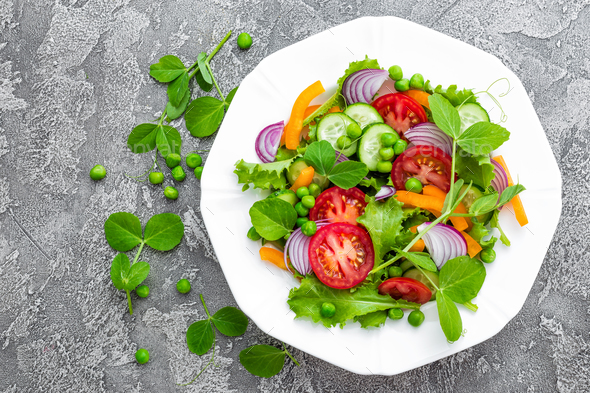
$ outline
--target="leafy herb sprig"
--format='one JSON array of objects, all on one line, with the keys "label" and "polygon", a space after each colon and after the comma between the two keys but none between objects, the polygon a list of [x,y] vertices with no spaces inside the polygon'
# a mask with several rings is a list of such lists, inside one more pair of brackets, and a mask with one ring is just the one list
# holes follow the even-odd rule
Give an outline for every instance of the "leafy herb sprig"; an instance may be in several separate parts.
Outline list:
[{"label": "leafy herb sprig", "polygon": [[[104,223],[105,237],[111,247],[120,252],[114,259],[111,266],[110,276],[115,287],[126,292],[130,315],[133,311],[130,293],[147,278],[151,266],[145,262],[137,262],[145,245],[160,251],[167,251],[172,249],[181,242],[184,232],[184,225],[179,216],[171,213],[164,213],[152,216],[146,225],[143,232],[139,218],[130,213],[124,212],[112,213]],[[124,252],[132,250],[139,245],[140,247],[136,253],[132,263]]]}]

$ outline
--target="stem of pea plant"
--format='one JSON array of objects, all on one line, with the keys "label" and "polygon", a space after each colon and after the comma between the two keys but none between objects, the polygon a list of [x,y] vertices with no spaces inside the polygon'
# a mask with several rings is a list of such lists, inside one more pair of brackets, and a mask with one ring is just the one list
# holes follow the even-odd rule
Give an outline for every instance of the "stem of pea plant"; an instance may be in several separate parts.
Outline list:
[{"label": "stem of pea plant", "polygon": [[140,247],[138,251],[135,256],[133,261],[132,264],[135,264],[139,258],[139,254],[140,255],[145,243],[143,241],[140,243]]},{"label": "stem of pea plant", "polygon": [[[205,61],[207,64],[220,49],[225,43],[228,40],[232,33],[231,29],[217,46],[208,56]],[[189,76],[189,80],[192,79],[199,69],[197,66]],[[196,62],[188,69],[189,71],[197,65],[197,62]]]},{"label": "stem of pea plant", "polygon": [[222,99],[223,102],[225,102],[225,98],[220,89],[213,74],[209,64],[210,63],[206,62],[205,65],[210,74],[214,84],[218,92],[218,93]]},{"label": "stem of pea plant", "polygon": [[289,353],[284,343],[282,343],[284,350],[284,351],[294,363],[298,366],[301,366],[300,365],[296,359]]},{"label": "stem of pea plant", "polygon": [[191,384],[207,369],[209,365],[213,362],[215,354],[215,353],[216,333],[215,328],[214,331],[214,339],[212,356],[210,360],[205,366],[197,375],[194,379],[189,382],[185,384],[176,384],[179,386],[187,386]]},{"label": "stem of pea plant", "polygon": [[131,300],[130,293],[127,289],[126,292],[126,293],[130,315],[133,315],[133,311],[132,304]]},{"label": "stem of pea plant", "polygon": [[202,302],[204,308],[208,317],[211,318],[211,317],[208,310],[206,305],[202,294],[200,294],[200,298]]}]

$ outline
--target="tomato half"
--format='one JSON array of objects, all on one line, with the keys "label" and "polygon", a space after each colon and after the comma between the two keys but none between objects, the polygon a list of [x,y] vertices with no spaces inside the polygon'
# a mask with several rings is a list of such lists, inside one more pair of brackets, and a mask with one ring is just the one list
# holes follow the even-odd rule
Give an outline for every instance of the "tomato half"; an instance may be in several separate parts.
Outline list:
[{"label": "tomato half", "polygon": [[424,185],[432,184],[447,193],[450,189],[450,183],[452,167],[452,158],[440,149],[433,146],[418,145],[410,148],[405,151],[394,160],[391,176],[392,181],[397,190],[404,190],[406,181],[411,177],[418,179]]},{"label": "tomato half", "polygon": [[378,288],[380,294],[386,294],[397,300],[398,299],[402,299],[411,302],[423,304],[427,303],[431,299],[432,294],[429,288],[421,282],[411,278],[405,277],[395,277],[387,280],[380,284]]},{"label": "tomato half", "polygon": [[324,219],[331,219],[331,223],[344,222],[357,225],[356,219],[363,214],[367,204],[365,201],[365,194],[357,188],[353,188],[346,190],[336,186],[326,190],[319,195],[315,202],[314,207],[310,210],[309,219],[314,221]]},{"label": "tomato half", "polygon": [[312,268],[319,279],[326,285],[333,288],[342,289],[350,288],[365,280],[374,265],[374,250],[372,240],[364,229],[358,226],[345,223],[335,223],[320,228],[312,238],[309,247],[309,257]]},{"label": "tomato half", "polygon": [[371,104],[381,115],[386,123],[398,132],[402,137],[404,132],[414,125],[428,121],[426,114],[423,108],[417,101],[412,98],[400,93],[391,93],[380,97]]}]

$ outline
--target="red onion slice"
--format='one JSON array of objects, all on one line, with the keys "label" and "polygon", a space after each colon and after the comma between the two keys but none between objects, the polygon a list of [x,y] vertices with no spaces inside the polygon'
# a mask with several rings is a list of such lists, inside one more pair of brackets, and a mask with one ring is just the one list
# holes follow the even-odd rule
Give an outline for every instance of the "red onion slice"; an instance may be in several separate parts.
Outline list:
[{"label": "red onion slice", "polygon": [[415,145],[425,145],[434,146],[443,150],[446,154],[451,155],[452,153],[452,138],[442,131],[435,123],[426,122],[415,125],[404,133],[404,136]]},{"label": "red onion slice", "polygon": [[[285,265],[290,272],[293,273],[290,268],[288,262],[288,258],[289,258],[294,268],[302,275],[307,275],[313,271],[310,263],[308,251],[312,237],[307,236],[301,232],[301,228],[299,228],[291,233],[285,245],[284,252],[284,259]],[[329,219],[315,221],[318,229],[326,225],[330,224]]]},{"label": "red onion slice", "polygon": [[393,196],[396,192],[395,188],[391,186],[383,185],[379,191],[375,196],[375,200],[379,200]]},{"label": "red onion slice", "polygon": [[[467,255],[467,242],[460,232],[454,228],[446,224],[438,223],[422,236],[426,247],[439,270],[449,260],[460,256]],[[426,222],[416,228],[421,233],[432,223]]]},{"label": "red onion slice", "polygon": [[346,161],[349,161],[348,157],[347,157],[343,154],[341,154],[341,153],[337,151],[335,152],[336,156],[336,164]]},{"label": "red onion slice", "polygon": [[373,97],[388,77],[388,71],[377,69],[362,69],[348,76],[343,85],[342,92],[348,105],[359,102],[370,103]]},{"label": "red onion slice", "polygon": [[[494,166],[494,177],[491,182],[492,187],[498,192],[498,201],[502,192],[509,186],[507,174],[502,166],[498,162],[493,159],[489,159]],[[501,205],[498,209],[499,210],[503,209]]]},{"label": "red onion slice", "polygon": [[264,128],[258,135],[255,142],[255,147],[257,155],[263,163],[269,163],[274,161],[280,144],[280,140],[284,129],[284,121],[280,121]]}]

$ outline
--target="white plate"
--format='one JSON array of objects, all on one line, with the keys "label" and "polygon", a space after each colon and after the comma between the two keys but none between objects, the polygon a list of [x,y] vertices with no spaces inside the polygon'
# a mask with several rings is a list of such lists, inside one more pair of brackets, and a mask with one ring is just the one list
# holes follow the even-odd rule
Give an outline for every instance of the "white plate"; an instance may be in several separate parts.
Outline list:
[{"label": "white plate", "polygon": [[[243,81],[224,120],[208,158],[202,180],[201,211],[211,240],[228,283],[239,306],[259,328],[275,338],[354,373],[392,375],[424,365],[478,344],[498,333],[521,309],[539,270],[557,225],[561,210],[561,177],[549,144],[527,94],[519,79],[495,57],[469,45],[422,26],[395,17],[366,17],[335,27],[283,49],[265,58]],[[259,162],[255,154],[254,141],[259,131],[269,124],[288,119],[293,103],[300,92],[316,80],[321,80],[327,92],[316,101],[320,102],[335,91],[336,82],[351,61],[363,59],[365,55],[377,59],[383,68],[399,63],[408,76],[418,71],[436,84],[470,87],[478,91],[484,90],[498,78],[509,78],[513,90],[500,100],[509,120],[503,125],[512,133],[510,140],[496,152],[503,155],[513,176],[528,188],[521,196],[530,222],[524,229],[518,225],[509,207],[500,214],[501,223],[513,246],[509,248],[498,244],[496,262],[487,265],[487,278],[475,302],[480,309],[475,313],[459,306],[466,335],[454,344],[448,344],[439,324],[435,303],[422,307],[427,319],[418,329],[403,321],[389,321],[380,329],[361,329],[358,324],[349,323],[345,328],[327,328],[303,319],[295,319],[286,302],[289,289],[299,284],[289,274],[259,259],[260,242],[252,242],[245,236],[251,225],[248,212],[253,203],[267,195],[259,190],[243,192],[233,171],[235,162],[242,158],[249,162]],[[413,44],[407,48],[391,44],[392,37],[411,36]],[[500,112],[489,99],[483,105],[497,118]],[[492,88],[497,97],[506,88],[501,83]],[[544,156],[542,170],[530,165]]]}]

